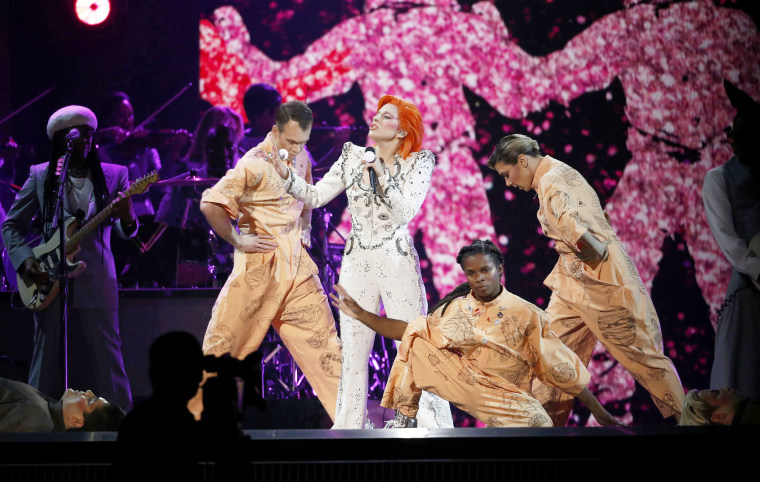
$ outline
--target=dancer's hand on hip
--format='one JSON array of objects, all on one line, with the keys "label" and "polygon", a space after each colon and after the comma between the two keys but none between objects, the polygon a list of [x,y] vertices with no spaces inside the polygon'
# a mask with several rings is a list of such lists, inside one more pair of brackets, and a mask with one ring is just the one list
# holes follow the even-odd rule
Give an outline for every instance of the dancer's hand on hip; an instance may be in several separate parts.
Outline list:
[{"label": "dancer's hand on hip", "polygon": [[242,234],[238,236],[238,242],[234,245],[236,249],[248,253],[268,253],[273,251],[277,248],[277,243],[273,235],[263,234]]}]

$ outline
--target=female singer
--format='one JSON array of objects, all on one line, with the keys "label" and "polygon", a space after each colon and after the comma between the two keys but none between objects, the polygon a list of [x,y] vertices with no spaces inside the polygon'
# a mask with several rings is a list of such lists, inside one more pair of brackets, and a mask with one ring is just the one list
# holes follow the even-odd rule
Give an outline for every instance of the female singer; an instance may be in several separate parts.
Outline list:
[{"label": "female singer", "polygon": [[[366,149],[348,142],[344,144],[342,154],[321,181],[312,186],[287,168],[275,152],[269,156],[278,173],[286,182],[286,188],[289,193],[312,208],[323,206],[345,190],[352,221],[352,229],[347,239],[340,275],[340,283],[358,303],[374,313],[378,313],[381,300],[387,316],[408,321],[427,313],[426,296],[420,273],[419,260],[407,227],[420,208],[427,194],[435,162],[433,154],[427,150],[420,151],[424,130],[420,112],[416,105],[388,94],[380,99],[377,112],[371,123],[368,136],[375,144],[376,161],[372,162],[365,155]],[[359,429],[367,426],[367,411],[368,359],[375,333],[363,324],[341,312],[342,367],[334,429]],[[420,427],[454,427],[448,402],[430,393],[424,392],[421,399],[418,421]],[[375,187],[369,173],[376,175]]]}]

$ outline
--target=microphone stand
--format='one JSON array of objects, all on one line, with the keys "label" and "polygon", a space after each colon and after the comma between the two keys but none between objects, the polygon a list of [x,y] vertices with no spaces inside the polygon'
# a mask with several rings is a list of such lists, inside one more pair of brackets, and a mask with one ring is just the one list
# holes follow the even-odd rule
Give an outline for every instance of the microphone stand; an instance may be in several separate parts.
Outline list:
[{"label": "microphone stand", "polygon": [[67,141],[67,148],[66,153],[60,166],[60,173],[58,181],[56,203],[56,217],[58,221],[59,233],[59,257],[58,272],[57,276],[59,284],[59,301],[60,339],[59,339],[61,358],[61,371],[63,386],[61,391],[65,391],[68,387],[68,344],[67,340],[68,332],[68,276],[65,241],[66,240],[64,211],[65,189],[69,166],[72,153],[72,143],[73,139]]}]

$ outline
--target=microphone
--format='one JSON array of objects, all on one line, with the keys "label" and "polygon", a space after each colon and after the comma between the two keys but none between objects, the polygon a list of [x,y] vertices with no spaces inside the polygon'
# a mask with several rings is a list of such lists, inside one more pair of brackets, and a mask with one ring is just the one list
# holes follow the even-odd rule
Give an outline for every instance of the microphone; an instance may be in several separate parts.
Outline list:
[{"label": "microphone", "polygon": [[280,159],[284,161],[285,160],[287,159],[289,154],[287,150],[283,148],[284,149],[279,149],[278,154]]},{"label": "microphone", "polygon": [[[374,147],[367,147],[363,156],[363,160],[367,163],[370,164],[374,162],[376,158],[375,151]],[[369,173],[370,184],[372,188],[373,194],[377,194],[377,184],[378,180],[375,171],[370,167],[368,167]]]},{"label": "microphone", "polygon": [[78,139],[81,135],[80,131],[76,128],[73,128],[66,134],[65,139],[68,141],[72,141]]}]

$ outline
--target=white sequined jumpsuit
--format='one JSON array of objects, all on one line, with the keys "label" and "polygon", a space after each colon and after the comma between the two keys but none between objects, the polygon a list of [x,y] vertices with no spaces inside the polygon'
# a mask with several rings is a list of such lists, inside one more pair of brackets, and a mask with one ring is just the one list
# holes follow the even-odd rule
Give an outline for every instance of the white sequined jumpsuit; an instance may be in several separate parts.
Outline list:
[{"label": "white sequined jumpsuit", "polygon": [[[428,150],[412,153],[406,160],[396,156],[394,163],[386,163],[386,174],[378,180],[378,195],[374,195],[366,180],[366,169],[362,169],[361,162],[365,149],[349,142],[344,145],[341,155],[322,180],[311,186],[292,172],[285,186],[290,194],[313,208],[323,206],[345,190],[352,221],[352,229],[348,237],[342,263],[339,282],[364,309],[378,313],[381,300],[387,317],[408,321],[427,313],[427,300],[420,273],[419,260],[407,227],[420,208],[428,191],[435,162],[434,155]],[[364,427],[367,420],[368,362],[375,335],[374,331],[352,318],[340,313],[340,337],[342,341],[342,367],[334,429],[359,429]],[[434,428],[454,426],[448,402],[425,391],[421,398],[418,416],[418,427]]]}]

